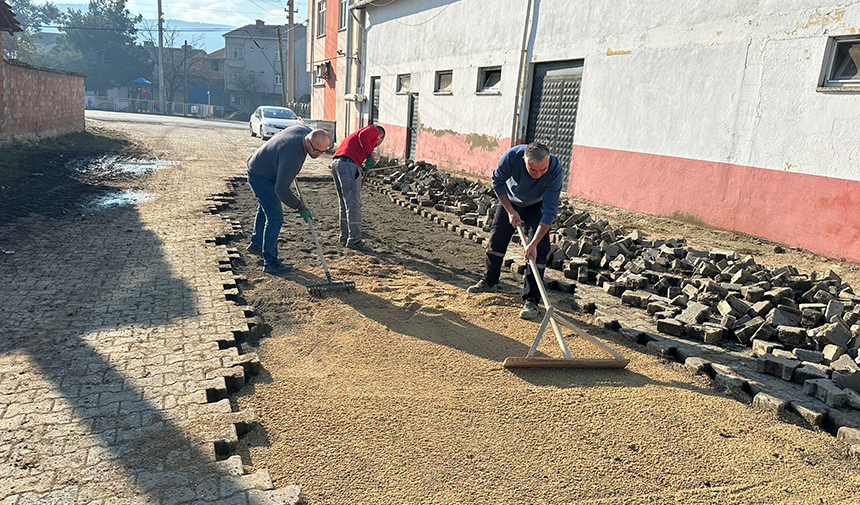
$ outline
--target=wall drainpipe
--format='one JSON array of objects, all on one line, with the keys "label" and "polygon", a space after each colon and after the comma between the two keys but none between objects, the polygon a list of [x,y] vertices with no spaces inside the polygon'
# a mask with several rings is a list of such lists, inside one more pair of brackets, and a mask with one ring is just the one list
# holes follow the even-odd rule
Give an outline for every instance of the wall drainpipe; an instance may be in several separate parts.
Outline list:
[{"label": "wall drainpipe", "polygon": [[523,121],[521,115],[525,107],[525,87],[527,83],[528,56],[531,52],[535,35],[534,31],[536,24],[536,16],[540,0],[529,0],[525,15],[519,72],[515,96],[514,113],[512,132],[510,138],[510,147],[514,147],[518,142]]}]

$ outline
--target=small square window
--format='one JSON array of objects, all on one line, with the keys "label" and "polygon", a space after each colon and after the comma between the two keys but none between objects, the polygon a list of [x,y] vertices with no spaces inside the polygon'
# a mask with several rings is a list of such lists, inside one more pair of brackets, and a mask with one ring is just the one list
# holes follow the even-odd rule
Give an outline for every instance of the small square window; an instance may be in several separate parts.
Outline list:
[{"label": "small square window", "polygon": [[450,70],[446,71],[437,71],[435,77],[434,92],[441,94],[452,94],[452,87],[453,71]]},{"label": "small square window", "polygon": [[411,86],[411,74],[401,74],[397,76],[396,93],[409,93]]},{"label": "small square window", "polygon": [[848,39],[834,39],[830,49],[828,70],[826,75],[825,86],[860,86],[860,38],[852,38]]},{"label": "small square window", "polygon": [[501,71],[501,66],[495,67],[484,67],[479,69],[478,76],[478,81],[477,92],[498,94],[500,89]]},{"label": "small square window", "polygon": [[232,49],[232,55],[233,59],[240,59],[244,58],[244,52],[243,47],[239,46],[234,46]]}]

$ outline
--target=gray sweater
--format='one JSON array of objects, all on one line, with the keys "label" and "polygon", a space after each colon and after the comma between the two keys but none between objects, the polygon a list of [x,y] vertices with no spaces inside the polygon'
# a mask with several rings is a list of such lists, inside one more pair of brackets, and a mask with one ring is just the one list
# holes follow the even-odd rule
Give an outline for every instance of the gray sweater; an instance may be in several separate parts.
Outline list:
[{"label": "gray sweater", "polygon": [[306,135],[312,131],[310,127],[302,125],[297,125],[285,129],[275,135],[249,157],[247,163],[248,173],[271,180],[275,183],[275,191],[279,199],[288,207],[298,210],[306,209],[304,203],[294,195],[289,187],[301,169],[307,154],[304,147],[303,140]]}]

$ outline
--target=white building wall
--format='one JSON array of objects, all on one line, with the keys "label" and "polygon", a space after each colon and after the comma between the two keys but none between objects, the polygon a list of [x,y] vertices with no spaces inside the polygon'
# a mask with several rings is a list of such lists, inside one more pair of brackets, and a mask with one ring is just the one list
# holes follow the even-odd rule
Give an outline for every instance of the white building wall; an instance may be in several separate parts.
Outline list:
[{"label": "white building wall", "polygon": [[541,0],[534,54],[538,62],[584,57],[585,64],[575,144],[713,161],[860,180],[860,152],[848,146],[860,144],[860,130],[845,127],[860,118],[860,100],[855,96],[817,91],[828,37],[860,32],[860,2],[834,2],[829,8],[814,0],[698,2],[671,0],[661,2],[658,10],[638,2],[589,1],[583,9],[566,0]]},{"label": "white building wall", "polygon": [[[819,89],[830,37],[860,34],[860,0],[665,0],[661,2],[602,0],[534,0],[536,24],[529,45],[525,89],[527,105],[535,63],[571,60],[584,61],[567,194],[656,215],[691,214],[713,225],[771,238],[826,254],[860,260],[860,127],[860,90],[841,92]],[[416,157],[445,167],[489,175],[504,148],[510,144],[515,118],[517,78],[529,2],[512,0],[400,0],[368,7],[365,85],[369,92],[370,77],[381,76],[380,123],[392,127],[381,149],[402,157],[405,147],[408,96],[394,93],[397,73],[410,73],[419,96],[420,124]],[[502,81],[499,96],[476,95],[478,66],[502,65]],[[433,95],[434,71],[454,69],[454,95]],[[528,112],[525,108],[520,130],[514,133],[514,142],[522,138]]]},{"label": "white building wall", "polygon": [[[526,3],[515,0],[494,1],[490,13],[486,3],[472,0],[457,1],[437,0],[400,0],[383,9],[368,8],[367,87],[369,91],[369,77],[381,76],[380,123],[406,127],[408,96],[394,94],[397,74],[412,73],[412,91],[418,91],[421,124],[428,129],[480,134],[502,139],[509,137],[514,113],[516,84]],[[499,95],[484,96],[475,94],[479,67],[502,65],[502,81]],[[433,95],[435,71],[453,69],[453,96]]]}]

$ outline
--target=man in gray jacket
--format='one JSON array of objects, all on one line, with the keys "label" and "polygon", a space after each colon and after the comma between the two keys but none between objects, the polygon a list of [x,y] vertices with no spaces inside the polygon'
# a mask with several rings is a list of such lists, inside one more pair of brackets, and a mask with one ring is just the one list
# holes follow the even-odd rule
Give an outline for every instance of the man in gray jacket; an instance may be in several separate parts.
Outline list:
[{"label": "man in gray jacket", "polygon": [[276,274],[287,273],[293,270],[292,265],[282,263],[278,258],[277,241],[283,221],[282,203],[293,209],[298,210],[301,217],[307,222],[312,218],[311,214],[302,201],[293,194],[290,187],[308,155],[314,160],[330,147],[330,136],[323,130],[315,130],[303,125],[297,125],[285,129],[275,135],[250,156],[247,162],[247,172],[249,184],[258,201],[258,205],[251,242],[247,249],[249,253],[262,256],[264,261],[264,272]]}]

